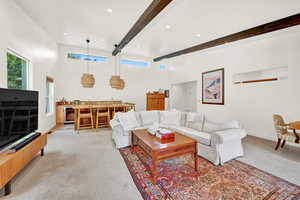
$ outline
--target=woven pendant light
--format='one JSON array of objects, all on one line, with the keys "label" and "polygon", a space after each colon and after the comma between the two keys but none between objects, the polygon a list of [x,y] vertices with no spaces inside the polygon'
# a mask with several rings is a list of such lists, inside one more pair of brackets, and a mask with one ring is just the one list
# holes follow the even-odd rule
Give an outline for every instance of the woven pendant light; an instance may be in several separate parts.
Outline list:
[{"label": "woven pendant light", "polygon": [[119,58],[119,56],[116,56],[115,59],[115,75],[111,76],[110,83],[110,85],[112,88],[119,89],[122,87],[122,82],[120,76],[117,71],[118,71],[119,61],[120,63]]},{"label": "woven pendant light", "polygon": [[84,88],[93,88],[95,83],[95,79],[93,74],[85,73],[84,73],[81,78],[81,83]]},{"label": "woven pendant light", "polygon": [[[81,85],[85,88],[93,88],[95,84],[95,79],[93,74],[89,73],[89,61],[90,60],[86,59],[87,67],[87,73],[84,73],[81,78]],[[87,56],[89,56],[89,46],[90,40],[88,39],[86,40],[87,44]]]},{"label": "woven pendant light", "polygon": [[125,87],[125,81],[122,79],[120,79],[120,86],[116,89],[121,90],[123,90]]},{"label": "woven pendant light", "polygon": [[120,76],[115,75],[111,77],[110,82],[111,87],[117,89],[120,87],[121,87],[121,81]]}]

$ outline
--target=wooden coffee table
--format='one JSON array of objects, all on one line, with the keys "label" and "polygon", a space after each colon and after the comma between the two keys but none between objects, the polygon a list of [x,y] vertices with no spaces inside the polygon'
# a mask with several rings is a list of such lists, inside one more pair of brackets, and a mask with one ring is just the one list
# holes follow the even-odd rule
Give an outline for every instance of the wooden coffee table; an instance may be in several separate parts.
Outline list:
[{"label": "wooden coffee table", "polygon": [[152,159],[152,166],[150,166],[150,171],[152,176],[152,180],[153,184],[157,185],[157,163],[163,160],[166,160],[178,156],[186,154],[192,154],[194,157],[194,167],[196,172],[198,167],[197,162],[197,141],[193,139],[183,135],[175,132],[175,138],[174,142],[166,143],[162,144],[159,138],[150,134],[149,134],[147,130],[133,130],[132,133],[132,145],[133,151],[136,144],[147,153]]}]

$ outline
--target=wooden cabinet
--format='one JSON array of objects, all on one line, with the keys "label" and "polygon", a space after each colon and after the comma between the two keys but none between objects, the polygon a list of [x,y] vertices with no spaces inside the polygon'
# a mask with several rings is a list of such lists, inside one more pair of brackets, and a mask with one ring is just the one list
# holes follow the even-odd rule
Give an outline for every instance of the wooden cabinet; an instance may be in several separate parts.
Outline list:
[{"label": "wooden cabinet", "polygon": [[65,120],[65,110],[63,105],[56,105],[56,124],[64,124]]},{"label": "wooden cabinet", "polygon": [[20,171],[41,151],[42,156],[43,155],[44,149],[47,143],[47,133],[43,133],[43,134],[24,147],[18,151],[14,153],[8,154],[0,154],[0,188],[5,187],[5,195],[8,195],[10,192],[10,182],[13,177]]},{"label": "wooden cabinet", "polygon": [[157,93],[148,93],[147,96],[147,110],[165,110],[165,94]]}]

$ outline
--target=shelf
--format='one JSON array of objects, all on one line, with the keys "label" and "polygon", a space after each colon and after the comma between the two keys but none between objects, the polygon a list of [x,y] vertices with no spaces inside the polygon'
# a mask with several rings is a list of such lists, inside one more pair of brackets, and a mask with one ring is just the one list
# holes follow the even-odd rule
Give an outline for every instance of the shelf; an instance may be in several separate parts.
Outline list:
[{"label": "shelf", "polygon": [[254,71],[242,73],[238,73],[233,75],[233,83],[236,84],[243,84],[256,83],[267,82],[271,82],[288,79],[288,67],[279,67],[275,68],[272,68]]}]

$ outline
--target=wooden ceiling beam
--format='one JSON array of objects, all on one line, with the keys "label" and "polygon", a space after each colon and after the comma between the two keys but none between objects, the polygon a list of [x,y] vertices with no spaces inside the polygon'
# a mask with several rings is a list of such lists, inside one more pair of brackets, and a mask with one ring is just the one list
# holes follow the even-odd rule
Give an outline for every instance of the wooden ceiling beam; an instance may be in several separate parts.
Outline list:
[{"label": "wooden ceiling beam", "polygon": [[119,53],[120,53],[123,48],[140,32],[144,29],[145,25],[146,26],[173,0],[153,0],[153,1],[140,17],[130,30],[126,35],[116,47],[112,53],[113,56],[115,56]]},{"label": "wooden ceiling beam", "polygon": [[197,45],[181,50],[171,53],[160,57],[154,58],[154,62],[162,61],[161,60],[179,56],[182,55],[187,54],[198,51],[210,48],[237,41],[249,38],[267,33],[287,28],[298,25],[300,25],[300,14],[296,14],[296,15],[291,16],[278,20],[265,24],[252,28],[223,37],[207,42]]}]

